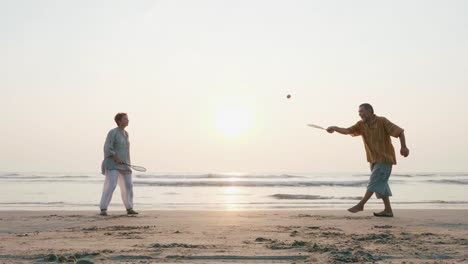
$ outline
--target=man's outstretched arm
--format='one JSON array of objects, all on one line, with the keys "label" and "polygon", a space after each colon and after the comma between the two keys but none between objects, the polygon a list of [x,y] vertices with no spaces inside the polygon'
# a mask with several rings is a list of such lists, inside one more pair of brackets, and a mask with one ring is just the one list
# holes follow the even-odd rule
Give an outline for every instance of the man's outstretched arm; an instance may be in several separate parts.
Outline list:
[{"label": "man's outstretched arm", "polygon": [[341,134],[347,135],[351,133],[349,130],[350,129],[337,127],[335,126],[331,126],[326,129],[326,131],[330,133],[334,133],[335,131]]}]

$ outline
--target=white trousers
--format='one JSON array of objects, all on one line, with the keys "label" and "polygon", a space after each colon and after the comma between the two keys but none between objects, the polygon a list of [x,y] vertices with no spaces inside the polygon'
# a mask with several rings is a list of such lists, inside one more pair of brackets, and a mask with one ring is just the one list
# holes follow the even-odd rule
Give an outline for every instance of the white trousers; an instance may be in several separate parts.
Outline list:
[{"label": "white trousers", "polygon": [[120,187],[121,197],[126,209],[133,209],[133,192],[132,173],[130,172],[127,173],[116,170],[106,170],[105,176],[105,180],[100,205],[100,209],[107,209],[111,201],[113,193],[118,183]]}]

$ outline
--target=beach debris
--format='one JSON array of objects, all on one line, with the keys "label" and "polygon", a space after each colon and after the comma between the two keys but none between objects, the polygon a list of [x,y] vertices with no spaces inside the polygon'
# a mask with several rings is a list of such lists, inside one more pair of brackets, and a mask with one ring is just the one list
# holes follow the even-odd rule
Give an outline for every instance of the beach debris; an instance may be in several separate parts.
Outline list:
[{"label": "beach debris", "polygon": [[44,260],[47,262],[53,262],[57,261],[57,256],[54,254],[50,254],[46,256],[45,255]]},{"label": "beach debris", "polygon": [[201,248],[203,249],[208,247],[205,245],[196,245],[181,243],[175,243],[165,244],[155,243],[151,245],[154,248]]},{"label": "beach debris", "polygon": [[212,260],[233,261],[290,261],[297,261],[295,260],[301,261],[308,260],[310,256],[296,255],[289,255],[271,256],[273,255],[261,256],[257,255],[253,256],[231,255],[204,255],[206,256],[200,255],[193,256],[181,255],[168,255],[165,259],[198,260]]},{"label": "beach debris", "polygon": [[438,236],[436,234],[429,232],[425,232],[427,233],[422,233],[419,235],[424,236]]},{"label": "beach debris", "polygon": [[390,225],[379,225],[381,226],[377,225],[373,227],[375,228],[384,229],[389,229],[394,227]]},{"label": "beach debris", "polygon": [[79,260],[75,263],[78,264],[92,264],[95,263],[89,260]]},{"label": "beach debris", "polygon": [[306,242],[302,241],[297,241],[295,240],[292,244],[291,246],[294,247],[304,247],[308,244]]},{"label": "beach debris", "polygon": [[299,214],[298,217],[314,217],[312,215],[308,214]]},{"label": "beach debris", "polygon": [[130,226],[116,225],[118,226],[99,227],[95,226],[81,229],[83,231],[126,231],[140,229],[149,229],[154,227],[156,226]]},{"label": "beach debris", "polygon": [[261,242],[259,243],[266,242],[270,242],[273,240],[271,239],[261,237],[257,237],[255,240],[255,242]]},{"label": "beach debris", "polygon": [[345,236],[345,234],[340,232],[329,231],[325,231],[320,233],[319,232],[319,236],[324,237],[340,237]]},{"label": "beach debris", "polygon": [[380,260],[381,258],[373,255],[369,252],[365,251],[360,247],[351,248],[339,249],[334,245],[326,245],[322,246],[316,243],[306,251],[311,252],[326,253],[336,262],[353,263],[360,262],[358,263],[365,262],[371,262]]},{"label": "beach debris", "polygon": [[336,246],[320,246],[316,243],[313,243],[315,244],[306,251],[311,252],[319,252],[323,253],[328,252],[335,251],[337,250]]},{"label": "beach debris", "polygon": [[302,241],[298,241],[296,240],[292,243],[286,243],[282,241],[274,240],[273,241],[272,239],[271,244],[267,245],[266,247],[272,250],[293,249],[291,248],[302,248],[307,246],[309,244],[306,242]]},{"label": "beach debris", "polygon": [[291,232],[290,236],[293,237],[297,236],[299,233],[297,230],[295,230]]},{"label": "beach debris", "polygon": [[76,257],[72,255],[72,256],[57,255],[53,254],[50,254],[44,257],[44,261],[49,262],[56,262],[60,263],[69,262],[76,262]]},{"label": "beach debris", "polygon": [[389,242],[395,238],[393,234],[383,233],[379,234],[373,233],[375,234],[361,235],[353,236],[352,239],[359,241],[371,241],[384,244]]},{"label": "beach debris", "polygon": [[59,263],[63,262],[67,262],[68,258],[66,256],[60,255],[59,255],[57,259],[57,262],[61,262]]},{"label": "beach debris", "polygon": [[342,251],[332,252],[331,255],[334,260],[337,261],[348,263],[353,263],[372,262],[381,260],[381,258],[377,256],[373,256],[371,253],[361,250],[344,250]]},{"label": "beach debris", "polygon": [[[65,262],[82,263],[93,263],[91,262],[78,262],[81,261],[90,261],[82,258],[92,258],[98,255],[100,255],[100,253],[96,252],[87,253],[89,252],[83,252],[81,253],[76,253],[72,255],[65,255],[49,254],[43,257],[44,262],[57,262],[61,263]],[[114,251],[107,251],[111,253]],[[102,251],[106,253],[106,250]]]}]

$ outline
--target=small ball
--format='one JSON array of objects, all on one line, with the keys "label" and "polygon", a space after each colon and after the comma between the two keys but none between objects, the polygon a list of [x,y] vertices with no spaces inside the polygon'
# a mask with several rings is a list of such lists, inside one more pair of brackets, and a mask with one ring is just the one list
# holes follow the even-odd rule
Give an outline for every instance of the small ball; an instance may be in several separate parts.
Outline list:
[{"label": "small ball", "polygon": [[289,93],[287,96],[287,99],[290,99],[291,97],[291,95]]}]

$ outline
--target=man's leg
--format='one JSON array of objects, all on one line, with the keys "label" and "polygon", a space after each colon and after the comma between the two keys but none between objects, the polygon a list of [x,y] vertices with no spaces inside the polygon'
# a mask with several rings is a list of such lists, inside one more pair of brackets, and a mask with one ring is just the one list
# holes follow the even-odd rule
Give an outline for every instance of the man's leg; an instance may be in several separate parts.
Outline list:
[{"label": "man's leg", "polygon": [[374,212],[374,216],[381,217],[393,217],[393,212],[390,204],[390,200],[388,196],[384,197],[381,197],[385,206],[385,207],[384,211],[377,213]]},{"label": "man's leg", "polygon": [[109,170],[111,171],[106,171],[105,181],[104,184],[103,191],[100,203],[100,207],[101,211],[106,210],[107,210],[108,206],[109,205],[112,198],[112,196],[117,184],[117,180],[119,175],[118,171],[114,170]]},{"label": "man's leg", "polygon": [[[367,190],[364,196],[358,204],[348,209],[348,211],[352,213],[356,213],[364,210],[364,206],[367,202],[372,196],[374,192],[368,191]],[[371,177],[370,177],[372,180],[372,173],[374,173],[374,164],[371,163],[370,166],[371,173]]]},{"label": "man's leg", "polygon": [[393,214],[391,206],[389,197],[393,195],[392,194],[388,181],[391,174],[392,166],[391,164],[382,164],[381,167],[381,175],[380,179],[381,183],[379,189],[382,191],[376,192],[376,194],[377,198],[382,199],[385,207],[383,211],[378,213],[374,213],[375,216],[382,217],[393,217]]},{"label": "man's leg", "polygon": [[349,212],[356,213],[364,210],[364,206],[371,197],[372,197],[373,193],[374,192],[371,192],[367,191],[364,196],[358,204],[348,209]]},{"label": "man's leg", "polygon": [[384,210],[384,212],[388,213],[392,213],[392,210],[389,197],[383,197],[382,199],[385,207]]}]

